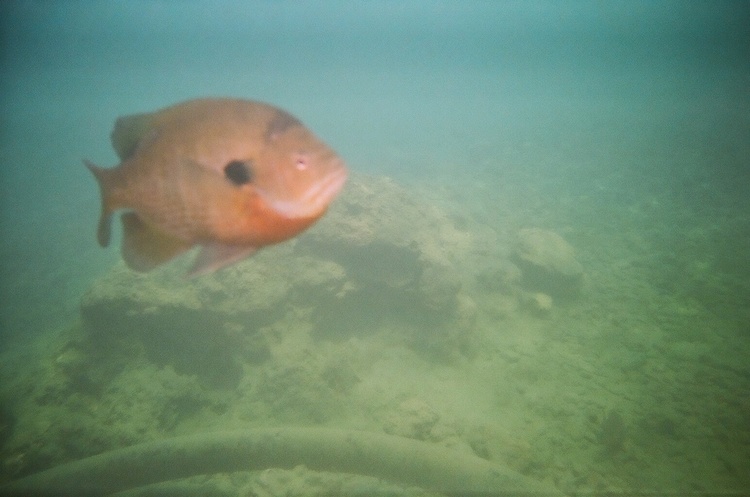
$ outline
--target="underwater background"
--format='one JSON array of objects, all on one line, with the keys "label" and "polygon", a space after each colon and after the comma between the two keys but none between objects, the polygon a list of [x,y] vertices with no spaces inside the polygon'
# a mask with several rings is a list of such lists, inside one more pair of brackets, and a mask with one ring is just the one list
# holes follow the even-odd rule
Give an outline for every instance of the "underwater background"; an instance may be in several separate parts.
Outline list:
[{"label": "underwater background", "polygon": [[[104,451],[176,435],[261,426],[336,426],[414,438],[485,458],[570,494],[622,491],[745,493],[750,480],[750,1],[527,1],[220,2],[206,1],[26,1],[0,4],[0,127],[0,482]],[[118,249],[101,250],[94,236],[100,208],[98,189],[82,158],[109,168],[118,162],[108,138],[115,118],[202,96],[230,96],[268,101],[293,113],[345,158],[353,177],[323,220],[306,234],[214,275],[184,281],[184,260],[143,276],[124,269]],[[355,493],[363,488],[299,471],[248,475],[234,485],[240,495]]]}]

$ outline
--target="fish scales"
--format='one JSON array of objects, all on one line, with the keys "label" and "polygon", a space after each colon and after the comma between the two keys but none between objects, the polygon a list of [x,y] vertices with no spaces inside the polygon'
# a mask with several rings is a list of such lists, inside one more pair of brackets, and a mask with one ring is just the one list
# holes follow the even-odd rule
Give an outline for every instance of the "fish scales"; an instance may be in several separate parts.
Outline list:
[{"label": "fish scales", "polygon": [[147,271],[168,261],[195,246],[202,247],[190,274],[210,272],[240,260],[262,247],[286,240],[299,234],[323,215],[346,181],[347,169],[338,155],[288,112],[264,103],[237,99],[199,99],[185,102],[151,113],[136,114],[117,119],[111,138],[114,148],[122,162],[114,168],[103,169],[86,162],[99,184],[102,197],[102,212],[98,232],[99,243],[105,247],[109,244],[110,218],[115,211],[126,210],[121,219],[124,230],[122,250],[124,260],[134,270]]}]

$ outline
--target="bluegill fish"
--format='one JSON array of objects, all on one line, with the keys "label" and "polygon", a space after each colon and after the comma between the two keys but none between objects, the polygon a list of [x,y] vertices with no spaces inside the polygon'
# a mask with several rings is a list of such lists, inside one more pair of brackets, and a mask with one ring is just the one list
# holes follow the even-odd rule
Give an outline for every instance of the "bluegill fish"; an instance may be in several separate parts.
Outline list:
[{"label": "bluegill fish", "polygon": [[201,247],[190,274],[204,274],[244,259],[260,248],[292,238],[307,228],[323,215],[346,181],[347,171],[343,161],[297,119],[285,111],[264,103],[237,99],[199,99],[187,101],[152,113],[117,118],[111,137],[113,146],[122,162],[117,167],[106,169],[84,161],[97,179],[101,192],[102,210],[97,233],[98,243],[105,248],[110,242],[112,213],[125,209],[121,217],[123,228],[122,256],[128,266],[136,271],[147,271],[170,260],[195,246]]}]

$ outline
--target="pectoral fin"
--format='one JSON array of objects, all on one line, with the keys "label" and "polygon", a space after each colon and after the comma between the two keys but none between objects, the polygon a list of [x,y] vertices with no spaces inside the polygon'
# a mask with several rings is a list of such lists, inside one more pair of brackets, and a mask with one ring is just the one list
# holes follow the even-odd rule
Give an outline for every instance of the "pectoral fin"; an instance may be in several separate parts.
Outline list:
[{"label": "pectoral fin", "polygon": [[145,222],[134,212],[128,212],[121,216],[123,227],[122,255],[127,265],[135,271],[146,272],[159,265],[164,263],[189,249],[191,245],[177,238],[167,235],[155,230]]},{"label": "pectoral fin", "polygon": [[97,232],[97,238],[98,242],[101,247],[108,247],[111,236],[111,217],[113,209],[111,205],[111,193],[114,173],[114,169],[103,169],[84,159],[84,163],[94,176],[99,186],[101,199],[101,212]]},{"label": "pectoral fin", "polygon": [[253,254],[257,249],[256,247],[223,245],[221,244],[208,244],[203,246],[197,257],[191,270],[189,271],[188,276],[197,276],[213,272],[225,266],[241,260]]}]

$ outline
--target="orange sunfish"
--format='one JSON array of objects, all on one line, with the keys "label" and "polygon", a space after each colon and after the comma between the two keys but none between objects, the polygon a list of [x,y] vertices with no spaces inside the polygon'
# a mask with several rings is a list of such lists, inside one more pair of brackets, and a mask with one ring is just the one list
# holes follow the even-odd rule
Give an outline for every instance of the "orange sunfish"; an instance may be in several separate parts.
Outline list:
[{"label": "orange sunfish", "polygon": [[102,209],[97,236],[102,248],[109,245],[112,213],[120,209],[128,210],[121,217],[123,228],[122,256],[128,266],[136,271],[148,271],[197,245],[202,247],[189,274],[207,273],[248,257],[259,248],[293,238],[320,218],[346,181],[347,171],[343,161],[298,120],[285,111],[264,103],[234,99],[199,99],[188,101],[151,113],[118,118],[111,136],[113,146],[122,162],[117,167],[105,169],[84,161],[96,178],[101,189]]}]

